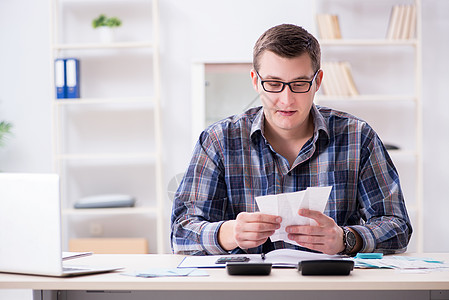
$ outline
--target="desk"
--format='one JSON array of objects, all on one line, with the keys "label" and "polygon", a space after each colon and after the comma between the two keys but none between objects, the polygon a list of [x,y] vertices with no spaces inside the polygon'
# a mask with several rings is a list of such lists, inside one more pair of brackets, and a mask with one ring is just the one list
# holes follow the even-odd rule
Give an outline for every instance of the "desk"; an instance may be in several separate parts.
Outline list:
[{"label": "desk", "polygon": [[[129,272],[154,267],[176,267],[183,257],[176,255],[112,255],[102,254],[73,260],[70,264],[87,265],[120,265],[126,268],[122,271],[111,273],[68,278],[58,278],[39,276],[7,274],[0,273],[0,289],[34,289],[34,299],[62,299],[66,300],[81,299],[128,299],[133,300],[150,299],[212,299],[216,300],[229,299],[261,300],[266,299],[298,299],[300,295],[302,299],[312,298],[316,300],[325,299],[345,299],[359,297],[364,300],[379,299],[449,299],[449,271],[432,272],[424,274],[408,274],[389,269],[356,269],[348,276],[303,276],[294,269],[273,269],[270,276],[228,276],[225,269],[207,269],[209,276],[205,277],[151,278],[141,278],[119,275],[123,272]],[[423,254],[422,256],[449,261],[449,253],[444,254]]]}]

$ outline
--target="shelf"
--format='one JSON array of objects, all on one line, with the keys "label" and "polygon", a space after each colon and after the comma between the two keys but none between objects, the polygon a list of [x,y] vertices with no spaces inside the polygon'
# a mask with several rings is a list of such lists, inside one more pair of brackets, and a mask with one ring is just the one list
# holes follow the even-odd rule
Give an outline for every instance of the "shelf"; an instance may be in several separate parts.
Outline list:
[{"label": "shelf", "polygon": [[66,216],[85,215],[127,215],[134,214],[132,215],[145,214],[155,214],[158,212],[158,208],[154,207],[128,207],[124,208],[105,208],[75,209],[71,208],[62,210],[62,214]]},{"label": "shelf", "polygon": [[415,102],[417,98],[413,95],[376,95],[372,94],[374,95],[367,95],[347,96],[343,96],[321,95],[316,95],[316,102],[325,101],[376,101],[374,102],[381,101],[413,101]]},{"label": "shelf", "polygon": [[[130,236],[135,231],[128,231],[127,224],[120,223],[126,215],[137,216],[135,225],[142,228],[139,217],[148,217],[155,221],[154,228],[149,228],[143,233],[153,247],[149,253],[164,253],[165,236],[164,189],[162,185],[163,159],[160,103],[159,0],[50,0],[50,58],[52,62],[51,77],[55,77],[55,59],[60,58],[77,57],[80,61],[80,82],[82,98],[56,99],[56,85],[53,81],[51,98],[53,142],[53,162],[55,171],[61,176],[61,203],[63,216],[89,216],[101,223],[104,215],[111,215]],[[93,209],[74,209],[69,199],[77,199],[86,194],[104,194],[115,190],[144,199],[142,207]],[[101,12],[110,15],[120,15],[125,25],[117,31],[117,40],[109,43],[100,42],[97,32],[93,32],[91,26],[92,17]],[[65,243],[86,223],[82,218],[74,218],[64,224]]]},{"label": "shelf", "polygon": [[90,153],[68,154],[60,154],[56,156],[56,160],[127,160],[131,159],[148,160],[154,160],[158,156],[156,153],[148,152],[141,153],[137,152],[135,153]]},{"label": "shelf", "polygon": [[323,40],[321,38],[320,43],[321,46],[416,46],[418,43],[416,39],[402,40],[398,40],[376,39],[332,39],[334,40],[329,39]]},{"label": "shelf", "polygon": [[54,103],[59,106],[70,105],[78,105],[101,104],[126,104],[130,103],[147,104],[154,104],[154,97],[124,97],[122,98],[78,98],[72,99],[68,98],[58,99],[54,99]]},{"label": "shelf", "polygon": [[63,44],[56,44],[51,47],[55,50],[82,50],[103,49],[125,49],[148,48],[153,48],[155,44],[148,42],[117,42],[115,43],[85,43]]}]

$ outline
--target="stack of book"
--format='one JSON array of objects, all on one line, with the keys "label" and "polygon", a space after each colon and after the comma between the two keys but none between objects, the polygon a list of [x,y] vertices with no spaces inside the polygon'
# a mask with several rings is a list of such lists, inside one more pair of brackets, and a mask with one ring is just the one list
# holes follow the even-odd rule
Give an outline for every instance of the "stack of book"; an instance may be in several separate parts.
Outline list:
[{"label": "stack of book", "polygon": [[391,11],[389,24],[387,34],[387,39],[393,40],[398,39],[412,39],[415,37],[416,25],[416,9],[415,5],[394,5]]},{"label": "stack of book", "polygon": [[323,62],[322,67],[324,74],[322,85],[323,91],[325,95],[338,96],[352,96],[359,95],[358,91],[354,82],[349,62]]},{"label": "stack of book", "polygon": [[317,20],[318,29],[319,35],[321,39],[340,39],[342,38],[339,24],[338,16],[337,15],[325,14],[317,14],[316,18]]}]

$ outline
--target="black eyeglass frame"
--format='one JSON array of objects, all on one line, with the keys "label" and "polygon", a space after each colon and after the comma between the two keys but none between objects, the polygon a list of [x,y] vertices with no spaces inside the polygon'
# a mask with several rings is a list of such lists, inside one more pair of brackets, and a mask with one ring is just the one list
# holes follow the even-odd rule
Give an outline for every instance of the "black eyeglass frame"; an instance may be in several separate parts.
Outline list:
[{"label": "black eyeglass frame", "polygon": [[[289,82],[285,82],[277,80],[263,80],[257,70],[255,71],[260,81],[263,88],[266,92],[273,93],[280,93],[284,90],[286,85],[288,85],[292,93],[308,93],[310,90],[314,80],[315,80],[318,73],[319,73],[320,69],[318,70],[317,70],[313,77],[310,81],[304,80],[297,80]],[[292,87],[291,84],[298,83],[298,82],[303,83],[308,83],[309,85],[307,91],[299,92],[295,92]],[[273,82],[280,83],[282,84],[282,88],[278,91],[270,91],[266,89],[264,84],[267,82]]]}]

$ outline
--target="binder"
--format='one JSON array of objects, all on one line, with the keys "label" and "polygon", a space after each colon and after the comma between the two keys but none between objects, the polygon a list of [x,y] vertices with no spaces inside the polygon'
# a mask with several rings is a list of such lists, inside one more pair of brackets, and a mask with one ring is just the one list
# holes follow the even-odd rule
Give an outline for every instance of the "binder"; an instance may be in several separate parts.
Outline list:
[{"label": "binder", "polygon": [[55,60],[55,80],[56,94],[56,98],[59,99],[66,98],[66,86],[65,65],[65,60],[60,58],[56,59]]},{"label": "binder", "polygon": [[79,73],[80,68],[80,64],[78,59],[74,58],[67,58],[65,61],[66,80],[66,84],[67,90],[66,98],[80,98],[80,71]]}]

